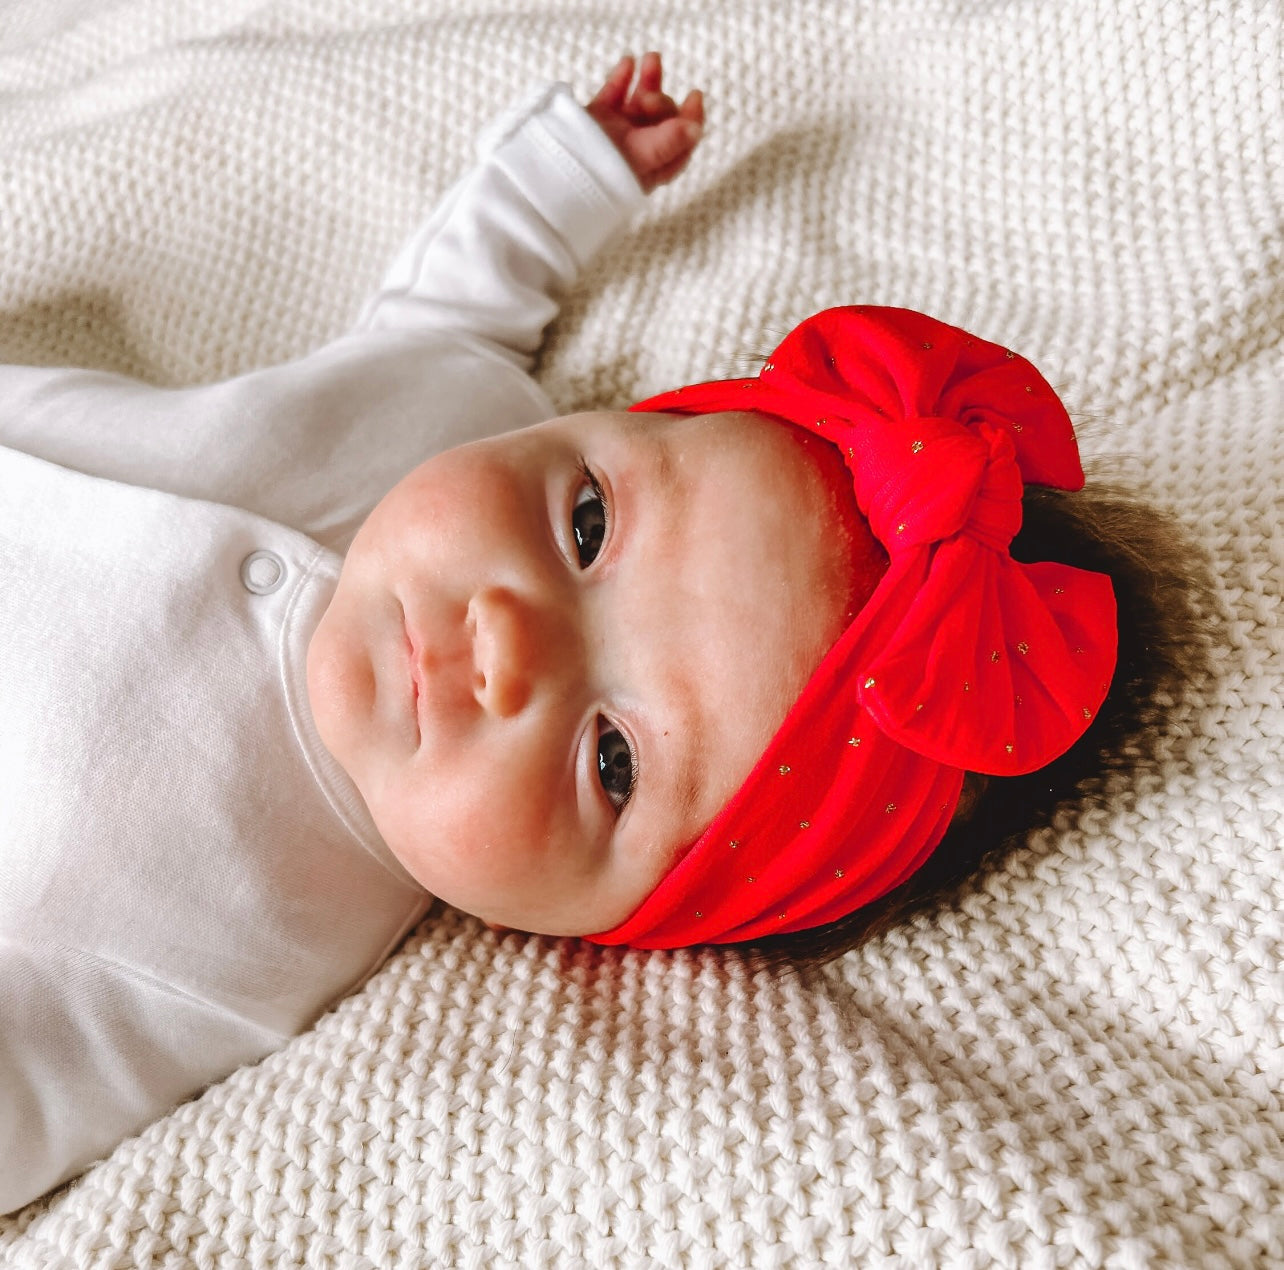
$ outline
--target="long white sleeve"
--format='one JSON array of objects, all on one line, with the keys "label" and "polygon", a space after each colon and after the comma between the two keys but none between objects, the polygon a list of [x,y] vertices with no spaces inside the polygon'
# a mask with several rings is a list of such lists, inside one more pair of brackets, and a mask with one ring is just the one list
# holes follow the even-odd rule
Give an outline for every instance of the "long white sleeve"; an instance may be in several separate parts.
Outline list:
[{"label": "long white sleeve", "polygon": [[486,342],[527,370],[557,309],[556,295],[570,285],[593,256],[645,198],[625,160],[563,84],[553,84],[513,109],[482,135],[483,161],[448,192],[432,217],[404,248],[358,322],[361,327],[417,326],[467,334]]},{"label": "long white sleeve", "polygon": [[188,497],[227,503],[289,525],[341,552],[371,507],[405,472],[444,449],[538,421],[555,410],[528,372],[559,295],[606,240],[621,230],[645,197],[625,162],[564,85],[554,85],[510,111],[486,133],[481,162],[461,179],[403,248],[354,330],[295,361],[254,371],[225,382],[185,389],[163,389],[105,372],[66,368],[0,367],[0,444],[73,470]]}]

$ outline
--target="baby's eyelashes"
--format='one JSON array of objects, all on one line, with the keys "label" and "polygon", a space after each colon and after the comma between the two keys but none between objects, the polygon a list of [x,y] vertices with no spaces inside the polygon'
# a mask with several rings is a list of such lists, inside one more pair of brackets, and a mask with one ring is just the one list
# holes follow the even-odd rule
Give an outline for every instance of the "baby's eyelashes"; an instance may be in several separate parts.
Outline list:
[{"label": "baby's eyelashes", "polygon": [[598,479],[582,458],[579,465],[585,484],[576,498],[572,511],[572,529],[581,568],[588,568],[597,558],[605,538],[608,522],[608,516],[603,489]]}]

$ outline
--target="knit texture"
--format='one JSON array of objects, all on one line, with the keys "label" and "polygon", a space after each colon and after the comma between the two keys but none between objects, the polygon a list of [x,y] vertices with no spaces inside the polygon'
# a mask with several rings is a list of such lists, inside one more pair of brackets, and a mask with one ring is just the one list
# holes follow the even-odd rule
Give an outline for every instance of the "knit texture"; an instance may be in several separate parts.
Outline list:
[{"label": "knit texture", "polygon": [[916,307],[1029,355],[1079,415],[1100,418],[1086,450],[1129,454],[1131,474],[1211,551],[1224,613],[1213,681],[1197,683],[1171,713],[1154,762],[1058,820],[994,877],[823,970],[753,973],[735,952],[636,953],[490,931],[440,907],[368,986],[283,1050],[174,1111],[61,1192],[0,1223],[0,1265],[16,1267],[893,1267],[1256,1267],[1284,1265],[1284,522],[1284,94],[1284,19],[1275,0],[1070,0],[1044,6],[996,0],[685,0],[642,6],[598,0],[280,0],[6,0],[0,6],[0,358],[109,367],[167,384],[209,380],[297,354],[344,329],[403,237],[468,161],[480,125],[530,81],[560,76],[587,94],[624,49],[663,48],[674,88],[707,88],[708,133],[687,177],[654,197],[636,233],[609,249],[568,300],[541,363],[541,381],[563,409],[621,404],[681,382],[736,373],[810,311],[855,302]]}]

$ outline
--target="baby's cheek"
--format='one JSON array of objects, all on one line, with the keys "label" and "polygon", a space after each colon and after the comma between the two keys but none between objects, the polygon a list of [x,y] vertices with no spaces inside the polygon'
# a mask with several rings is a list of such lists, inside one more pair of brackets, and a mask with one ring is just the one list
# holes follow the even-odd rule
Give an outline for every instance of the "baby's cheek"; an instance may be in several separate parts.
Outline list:
[{"label": "baby's cheek", "polygon": [[371,810],[377,827],[394,855],[421,885],[450,903],[469,912],[485,914],[488,902],[538,883],[537,854],[528,848],[533,830],[522,813],[521,805],[498,799],[477,776],[457,769],[443,779],[425,778],[410,770],[387,782]]}]

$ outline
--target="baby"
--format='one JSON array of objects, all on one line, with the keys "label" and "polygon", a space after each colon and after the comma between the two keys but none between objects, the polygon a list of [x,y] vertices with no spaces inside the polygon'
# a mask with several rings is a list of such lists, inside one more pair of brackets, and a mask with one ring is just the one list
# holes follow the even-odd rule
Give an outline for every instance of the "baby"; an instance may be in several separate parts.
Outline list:
[{"label": "baby", "polygon": [[6,367],[0,402],[0,712],[0,1090],[0,1211],[11,1211],[58,1184],[178,1102],[283,1043],[374,972],[438,896],[495,926],[653,948],[713,942],[831,954],[1049,813],[1140,719],[1171,647],[1141,564],[1065,501],[1083,481],[1069,419],[1049,387],[1024,358],[904,309],[835,309],[806,320],[751,379],[692,386],[622,411],[558,417],[529,372],[559,294],[656,186],[680,174],[698,142],[704,113],[698,91],[678,104],[664,92],[659,56],[623,59],[583,110],[562,85],[543,90],[487,133],[482,158],[405,248],[353,331],[301,360],[205,387],[165,391],[102,372]]}]

